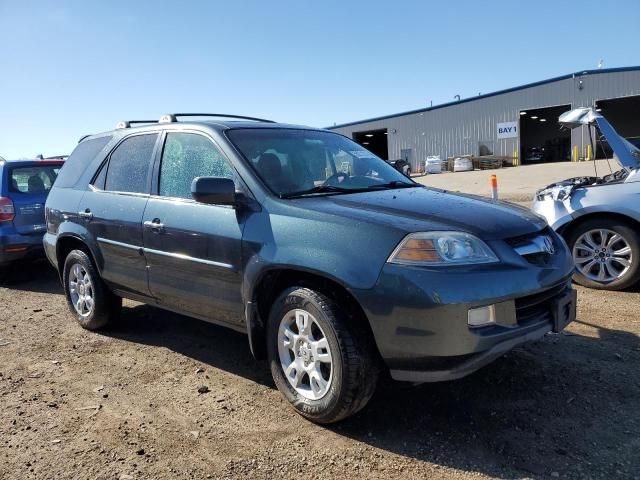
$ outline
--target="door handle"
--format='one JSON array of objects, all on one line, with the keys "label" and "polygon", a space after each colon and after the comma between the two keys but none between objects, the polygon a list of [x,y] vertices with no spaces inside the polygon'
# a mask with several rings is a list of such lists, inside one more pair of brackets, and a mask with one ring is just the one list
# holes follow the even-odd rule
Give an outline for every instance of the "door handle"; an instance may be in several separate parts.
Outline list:
[{"label": "door handle", "polygon": [[161,233],[164,229],[164,224],[159,221],[161,220],[157,219],[152,220],[154,221],[144,221],[143,224],[144,227],[150,229],[152,232],[157,233]]},{"label": "door handle", "polygon": [[91,220],[93,219],[93,214],[89,208],[88,208],[83,211],[78,212],[78,216],[85,219],[90,221]]}]

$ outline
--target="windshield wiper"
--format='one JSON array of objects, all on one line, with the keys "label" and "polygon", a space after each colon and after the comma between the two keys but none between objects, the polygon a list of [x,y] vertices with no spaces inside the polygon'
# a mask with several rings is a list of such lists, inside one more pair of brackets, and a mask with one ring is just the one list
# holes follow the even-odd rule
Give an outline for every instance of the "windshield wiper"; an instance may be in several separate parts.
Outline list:
[{"label": "windshield wiper", "polygon": [[312,188],[304,190],[285,193],[280,195],[280,198],[290,198],[307,195],[318,193],[353,193],[357,191],[362,191],[362,189],[352,189],[340,187],[329,185],[319,185]]},{"label": "windshield wiper", "polygon": [[413,188],[423,186],[416,183],[409,183],[401,181],[391,181],[391,182],[379,184],[371,185],[367,188],[368,190],[379,189],[384,189],[405,188]]},{"label": "windshield wiper", "polygon": [[291,198],[319,193],[358,193],[381,189],[406,188],[413,188],[423,186],[416,183],[410,183],[399,181],[391,181],[391,182],[372,185],[365,187],[351,188],[347,188],[329,185],[319,185],[309,189],[281,194],[280,197],[284,199]]}]

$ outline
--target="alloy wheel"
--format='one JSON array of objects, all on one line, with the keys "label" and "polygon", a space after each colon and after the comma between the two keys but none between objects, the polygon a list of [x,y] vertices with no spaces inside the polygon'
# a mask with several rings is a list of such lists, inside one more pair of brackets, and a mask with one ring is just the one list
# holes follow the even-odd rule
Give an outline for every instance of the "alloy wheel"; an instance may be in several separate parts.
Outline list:
[{"label": "alloy wheel", "polygon": [[95,303],[94,298],[94,290],[91,278],[85,268],[81,264],[77,263],[71,266],[69,273],[69,293],[71,301],[77,313],[82,317],[89,317],[93,311]]},{"label": "alloy wheel", "polygon": [[631,267],[633,260],[631,246],[627,240],[617,232],[607,229],[596,229],[585,232],[576,241],[573,248],[573,257],[577,270],[590,280],[601,283],[609,283],[624,276]]},{"label": "alloy wheel", "polygon": [[278,334],[278,352],[281,366],[285,377],[298,394],[305,398],[312,400],[320,400],[330,389],[333,376],[333,360],[327,337],[314,316],[306,310],[295,309],[286,313],[280,322]]}]

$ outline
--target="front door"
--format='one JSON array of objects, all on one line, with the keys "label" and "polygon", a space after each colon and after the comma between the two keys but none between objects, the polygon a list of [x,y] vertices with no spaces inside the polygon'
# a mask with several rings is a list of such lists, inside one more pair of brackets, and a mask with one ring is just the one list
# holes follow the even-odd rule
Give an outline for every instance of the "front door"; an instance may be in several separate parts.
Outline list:
[{"label": "front door", "polygon": [[151,292],[160,304],[218,322],[238,325],[243,322],[243,306],[241,298],[241,241],[244,222],[241,214],[231,207],[200,204],[191,198],[191,184],[194,178],[202,176],[215,176],[235,179],[234,171],[224,156],[212,140],[198,133],[178,132],[168,132],[165,138],[154,193],[148,201],[143,218],[143,231],[144,249],[148,265],[149,284]]},{"label": "front door", "polygon": [[101,168],[96,178],[83,196],[78,214],[97,243],[102,257],[98,262],[102,278],[113,287],[129,291],[140,295],[149,296],[149,292],[142,241],[142,218],[149,195],[151,168],[155,147],[159,133],[130,136],[122,141],[110,155]]}]

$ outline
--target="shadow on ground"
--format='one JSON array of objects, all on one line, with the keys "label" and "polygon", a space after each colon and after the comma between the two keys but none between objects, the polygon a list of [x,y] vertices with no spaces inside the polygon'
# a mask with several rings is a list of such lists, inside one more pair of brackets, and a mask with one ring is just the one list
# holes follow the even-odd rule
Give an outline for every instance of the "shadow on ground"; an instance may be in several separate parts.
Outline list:
[{"label": "shadow on ground", "polygon": [[229,329],[192,318],[176,314],[146,305],[137,305],[133,307],[124,307],[119,323],[103,333],[109,336],[140,344],[164,347],[198,361],[241,376],[264,385],[274,386],[266,362],[257,362],[251,354],[246,335]]},{"label": "shadow on ground", "polygon": [[14,290],[25,291],[30,291],[38,293],[62,294],[63,290],[58,279],[57,272],[45,259],[37,261],[13,264],[9,266],[0,268],[0,287],[10,288]]}]

